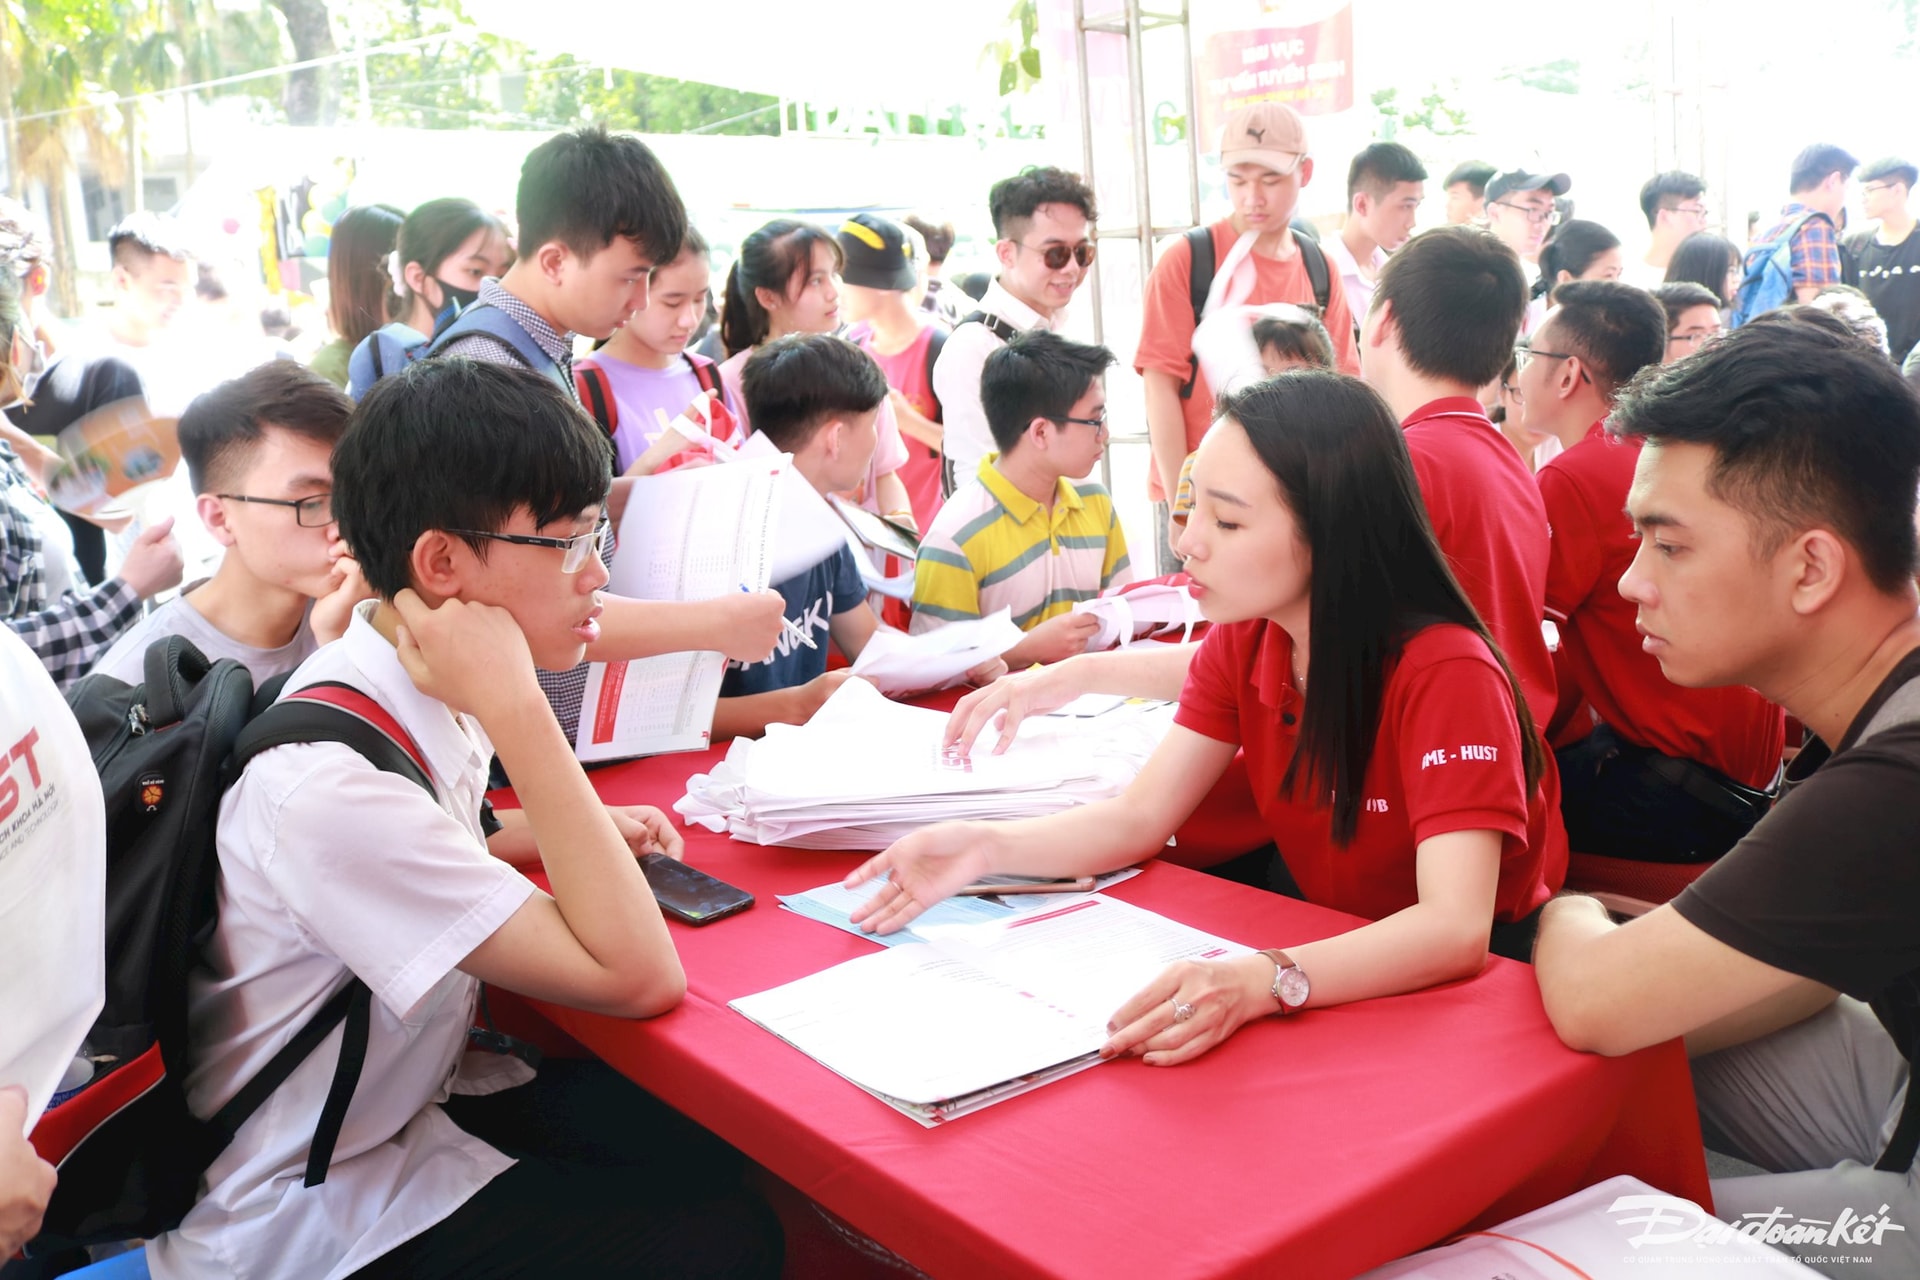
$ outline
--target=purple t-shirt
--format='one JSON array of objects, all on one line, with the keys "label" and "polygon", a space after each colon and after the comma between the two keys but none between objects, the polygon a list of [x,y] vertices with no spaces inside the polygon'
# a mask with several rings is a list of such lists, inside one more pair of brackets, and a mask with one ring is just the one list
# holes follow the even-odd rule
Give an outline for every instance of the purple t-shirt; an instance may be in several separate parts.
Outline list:
[{"label": "purple t-shirt", "polygon": [[655,410],[663,412],[668,422],[682,414],[703,389],[689,362],[684,357],[663,370],[632,364],[601,351],[579,360],[579,366],[591,365],[603,370],[618,408],[615,436],[618,472],[624,472],[660,434],[661,426]]}]

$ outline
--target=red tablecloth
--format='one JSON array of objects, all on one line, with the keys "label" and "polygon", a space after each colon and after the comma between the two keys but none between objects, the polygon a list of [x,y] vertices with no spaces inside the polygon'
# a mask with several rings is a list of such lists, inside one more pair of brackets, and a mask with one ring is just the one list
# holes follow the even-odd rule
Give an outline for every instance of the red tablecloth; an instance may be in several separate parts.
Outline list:
[{"label": "red tablecloth", "polygon": [[[701,929],[672,925],[691,985],[683,1005],[644,1023],[542,1006],[548,1016],[628,1076],[728,1140],[814,1200],[936,1277],[1341,1277],[1542,1205],[1607,1176],[1630,1173],[1671,1193],[1707,1203],[1709,1192],[1687,1065],[1677,1041],[1616,1061],[1569,1051],[1553,1036],[1528,967],[1495,958],[1478,978],[1421,993],[1256,1023],[1197,1062],[1169,1070],[1116,1061],[929,1131],[899,1115],[726,1007],[726,1002],[870,952],[874,944],[781,910],[775,898],[841,877],[857,856],[754,847],[696,829],[688,834],[688,861],[759,895],[752,910]],[[1294,945],[1352,927],[1354,918],[1159,862],[1112,894],[1248,945]],[[668,805],[717,752],[645,760],[595,772],[595,787],[608,802]]]}]

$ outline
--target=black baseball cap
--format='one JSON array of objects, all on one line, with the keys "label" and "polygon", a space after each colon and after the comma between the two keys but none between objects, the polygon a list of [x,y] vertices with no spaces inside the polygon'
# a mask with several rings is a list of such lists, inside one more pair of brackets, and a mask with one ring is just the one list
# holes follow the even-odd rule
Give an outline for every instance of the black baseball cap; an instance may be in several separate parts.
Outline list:
[{"label": "black baseball cap", "polygon": [[1556,197],[1564,196],[1570,191],[1571,178],[1567,173],[1535,174],[1522,170],[1502,170],[1488,181],[1484,192],[1489,202],[1515,191],[1549,190]]},{"label": "black baseball cap", "polygon": [[918,284],[918,274],[914,266],[912,241],[900,224],[874,213],[859,213],[851,216],[840,225],[836,237],[845,258],[841,275],[844,282],[856,286],[902,292],[910,290]]}]

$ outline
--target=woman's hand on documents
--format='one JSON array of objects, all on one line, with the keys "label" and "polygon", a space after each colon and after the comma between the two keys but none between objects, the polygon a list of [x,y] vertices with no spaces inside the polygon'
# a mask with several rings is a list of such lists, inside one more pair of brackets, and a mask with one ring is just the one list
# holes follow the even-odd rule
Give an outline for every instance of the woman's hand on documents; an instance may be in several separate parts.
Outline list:
[{"label": "woman's hand on documents", "polygon": [[852,922],[868,932],[884,934],[897,932],[930,907],[990,872],[987,848],[990,838],[986,824],[970,822],[943,822],[922,829],[896,842],[850,874],[842,884],[850,889],[886,876],[869,899],[851,914]]},{"label": "woman's hand on documents", "polygon": [[1270,993],[1274,963],[1259,953],[1222,961],[1179,961],[1118,1009],[1108,1024],[1109,1039],[1100,1051],[1102,1057],[1139,1056],[1147,1065],[1164,1066],[1188,1062],[1230,1038],[1243,1025],[1277,1010]]},{"label": "woman's hand on documents", "polygon": [[963,697],[950,715],[942,745],[964,756],[969,755],[977,738],[1001,716],[994,754],[1000,754],[1013,744],[1021,723],[1027,716],[1047,714],[1085,692],[1077,686],[1073,662],[1042,667],[1000,679]]}]

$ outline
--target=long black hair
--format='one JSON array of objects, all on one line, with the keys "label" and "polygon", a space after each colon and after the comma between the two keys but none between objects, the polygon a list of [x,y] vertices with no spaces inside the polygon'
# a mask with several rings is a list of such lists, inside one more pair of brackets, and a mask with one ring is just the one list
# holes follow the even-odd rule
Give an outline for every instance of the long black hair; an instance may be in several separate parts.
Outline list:
[{"label": "long black hair", "polygon": [[738,257],[728,271],[725,286],[725,302],[722,317],[722,341],[730,355],[756,347],[767,339],[771,319],[755,293],[758,288],[767,288],[784,297],[792,296],[795,277],[804,280],[811,267],[814,245],[823,244],[830,248],[837,266],[845,260],[836,238],[821,226],[790,219],[776,219],[755,230],[743,240]]},{"label": "long black hair", "polygon": [[1714,294],[1722,307],[1731,306],[1734,300],[1726,295],[1728,273],[1742,262],[1740,249],[1731,241],[1708,232],[1699,232],[1685,238],[1676,249],[1669,263],[1665,278],[1667,283],[1686,282],[1700,284]]},{"label": "long black hair", "polygon": [[1518,720],[1529,796],[1544,770],[1544,751],[1512,670],[1450,569],[1435,539],[1398,419],[1372,387],[1332,371],[1301,369],[1250,385],[1221,399],[1216,416],[1239,424],[1291,510],[1311,558],[1309,672],[1299,746],[1281,782],[1282,794],[1291,797],[1304,788],[1315,802],[1332,809],[1332,839],[1342,847],[1353,838],[1362,800],[1362,785],[1378,734],[1389,661],[1416,632],[1441,622],[1464,626],[1482,637],[1507,678]]}]

